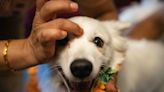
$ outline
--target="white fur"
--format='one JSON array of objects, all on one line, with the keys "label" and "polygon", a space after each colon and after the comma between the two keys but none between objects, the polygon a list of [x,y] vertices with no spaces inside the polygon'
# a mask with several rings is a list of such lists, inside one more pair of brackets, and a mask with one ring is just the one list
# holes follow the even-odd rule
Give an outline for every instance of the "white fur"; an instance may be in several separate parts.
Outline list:
[{"label": "white fur", "polygon": [[[79,82],[82,80],[80,80],[72,75],[70,68],[71,63],[75,60],[80,58],[84,58],[88,60],[92,63],[93,67],[93,69],[90,75],[86,78],[83,81],[87,81],[92,80],[98,75],[101,66],[104,65],[107,67],[108,67],[113,64],[115,64],[113,60],[115,60],[117,59],[113,57],[116,57],[115,53],[120,50],[125,51],[124,48],[126,46],[122,46],[126,43],[122,43],[123,39],[122,41],[123,38],[119,38],[119,34],[115,33],[115,34],[120,40],[115,39],[115,41],[113,41],[112,37],[110,34],[110,33],[104,24],[100,22],[100,21],[85,17],[74,17],[76,18],[71,18],[70,20],[78,24],[79,24],[80,27],[83,28],[84,32],[83,36],[80,37],[75,39],[71,39],[73,37],[70,37],[70,38],[71,40],[65,48],[61,48],[64,49],[58,53],[60,53],[55,60],[52,61],[46,69],[45,67],[43,72],[42,70],[40,76],[39,74],[40,80],[40,87],[42,91],[43,92],[59,92],[59,90],[64,89],[66,90],[66,88],[61,88],[62,80],[59,78],[56,77],[59,76],[53,69],[49,69],[49,67],[53,67],[55,65],[60,65],[67,79],[73,82]],[[96,37],[100,37],[104,42],[104,44],[103,48],[100,48],[96,46],[93,42],[93,39]],[[113,44],[116,43],[120,45],[118,48],[117,46]],[[44,75],[44,71],[46,72]],[[55,85],[58,84],[59,82],[59,85]],[[54,86],[53,88],[51,87]],[[49,91],[44,91],[47,90]]]},{"label": "white fur", "polygon": [[[40,70],[39,79],[39,83],[41,90],[41,92],[66,92],[67,89],[62,85],[63,81],[61,80],[62,76],[60,76],[60,72],[54,71],[56,70],[51,69],[51,67],[57,65],[61,66],[66,77],[71,81],[80,82],[80,80],[76,78],[71,74],[70,69],[70,64],[71,64],[73,60],[80,58],[84,58],[89,60],[93,65],[93,70],[89,77],[86,78],[85,81],[91,80],[95,78],[99,72],[100,68],[102,64],[107,65],[106,67],[112,66],[114,69],[117,64],[118,64],[125,60],[125,64],[123,64],[123,69],[119,75],[119,82],[118,82],[121,92],[154,92],[153,85],[162,83],[162,82],[158,80],[163,80],[164,73],[158,72],[163,69],[162,65],[164,56],[164,54],[160,52],[164,50],[163,45],[162,45],[158,43],[143,41],[139,42],[135,41],[128,41],[126,44],[126,39],[120,36],[122,31],[122,29],[124,29],[130,26],[128,23],[123,23],[115,21],[111,21],[100,22],[100,21],[85,17],[77,17],[70,19],[70,20],[76,23],[82,28],[84,29],[84,33],[81,37],[73,39],[69,42],[69,45],[64,48],[63,49],[56,58],[56,59],[52,61],[49,65],[41,66]],[[96,38],[97,36],[103,39],[104,43],[104,44],[103,48],[99,48],[92,42],[95,36]],[[151,89],[146,86],[147,82],[148,84],[152,82],[153,79],[154,84],[151,85]],[[145,87],[140,85],[145,83]],[[161,74],[158,76],[154,74],[156,74]],[[142,90],[143,91],[138,91],[138,89]],[[125,54],[125,52],[127,48],[127,52]],[[137,69],[141,69],[140,71]]]},{"label": "white fur", "polygon": [[156,42],[143,40],[141,41],[129,41],[128,44],[128,49],[126,53],[126,60],[123,64],[123,68],[122,68],[118,78],[119,89],[120,87],[121,91],[122,92],[164,92],[164,71],[163,73],[164,67],[164,47],[162,43]]},{"label": "white fur", "polygon": [[[119,82],[118,80],[119,87],[121,90],[121,92],[164,92],[164,74],[162,71],[164,70],[163,66],[164,68],[163,62],[164,64],[164,49],[163,44],[160,43],[160,42],[141,40],[143,41],[128,41],[128,49],[126,53],[127,57],[126,58],[126,62],[124,62],[123,67],[119,75]],[[140,4],[138,3],[136,3],[132,5],[127,7],[120,13],[119,17],[120,21],[124,21],[129,22],[135,25],[135,24],[140,22],[147,18],[151,15],[157,11],[162,7],[164,3],[159,1],[160,0],[142,0]]]}]

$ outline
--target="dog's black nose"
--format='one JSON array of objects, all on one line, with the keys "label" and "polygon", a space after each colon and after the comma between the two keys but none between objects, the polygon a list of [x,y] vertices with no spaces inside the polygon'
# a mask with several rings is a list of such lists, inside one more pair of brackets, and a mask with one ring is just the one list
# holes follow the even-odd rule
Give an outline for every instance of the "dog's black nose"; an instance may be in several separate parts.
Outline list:
[{"label": "dog's black nose", "polygon": [[93,68],[92,63],[85,59],[78,59],[74,61],[73,61],[70,67],[71,69],[72,74],[76,77],[80,79],[83,79],[89,76],[92,71],[92,66]]}]

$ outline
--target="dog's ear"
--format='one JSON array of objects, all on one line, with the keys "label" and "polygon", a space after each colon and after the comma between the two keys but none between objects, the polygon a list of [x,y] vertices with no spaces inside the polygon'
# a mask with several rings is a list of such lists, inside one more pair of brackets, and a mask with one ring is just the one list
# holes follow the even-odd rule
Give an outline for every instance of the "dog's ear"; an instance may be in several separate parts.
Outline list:
[{"label": "dog's ear", "polygon": [[107,29],[112,39],[112,46],[114,50],[114,54],[113,59],[110,65],[112,68],[116,68],[124,61],[125,57],[125,53],[127,46],[125,36],[124,38],[121,34],[127,29],[131,27],[131,24],[126,22],[114,21],[103,21],[102,23]]},{"label": "dog's ear", "polygon": [[120,35],[125,31],[123,30],[125,30],[131,27],[131,24],[126,22],[114,21],[102,21],[102,23],[107,29],[112,39],[112,45],[115,50],[120,51],[124,51],[127,46],[126,45],[126,39]]}]

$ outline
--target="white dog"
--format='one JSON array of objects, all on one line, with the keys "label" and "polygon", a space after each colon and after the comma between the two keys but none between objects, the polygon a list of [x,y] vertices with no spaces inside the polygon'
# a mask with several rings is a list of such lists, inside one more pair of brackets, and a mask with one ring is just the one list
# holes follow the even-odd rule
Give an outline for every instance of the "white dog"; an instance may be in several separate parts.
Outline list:
[{"label": "white dog", "polygon": [[[163,53],[161,53],[164,49],[162,45],[151,42],[147,42],[143,41],[140,42],[130,41],[126,45],[126,40],[120,35],[122,30],[127,29],[130,25],[127,23],[123,23],[115,21],[110,21],[102,22],[91,18],[83,17],[77,17],[69,19],[77,24],[84,29],[84,33],[82,37],[76,38],[70,34],[65,44],[61,43],[58,45],[63,45],[58,49],[57,54],[54,60],[48,64],[40,66],[39,81],[39,86],[42,92],[89,92],[91,86],[94,79],[96,79],[97,75],[100,73],[101,69],[109,67],[116,68],[117,64],[121,64],[124,59],[127,59],[123,65],[123,68],[119,75],[118,80],[118,85],[121,91],[122,92],[163,92],[161,91],[154,91],[154,87],[155,83],[158,87],[160,84],[164,84],[162,81],[163,80],[164,72],[161,71],[163,65],[164,55]],[[127,48],[127,52],[125,52],[126,50]]]}]

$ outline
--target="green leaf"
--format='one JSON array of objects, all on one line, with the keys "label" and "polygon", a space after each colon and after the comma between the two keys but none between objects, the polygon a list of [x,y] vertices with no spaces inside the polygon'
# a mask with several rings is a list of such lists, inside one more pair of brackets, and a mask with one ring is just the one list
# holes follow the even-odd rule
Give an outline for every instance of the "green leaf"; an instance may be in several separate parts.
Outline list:
[{"label": "green leaf", "polygon": [[98,78],[99,80],[100,81],[104,83],[108,83],[113,77],[113,75],[117,72],[113,70],[111,70],[113,69],[109,67],[109,68],[100,74]]}]

